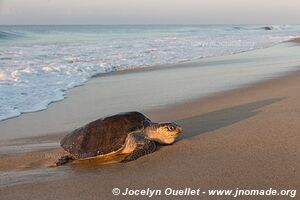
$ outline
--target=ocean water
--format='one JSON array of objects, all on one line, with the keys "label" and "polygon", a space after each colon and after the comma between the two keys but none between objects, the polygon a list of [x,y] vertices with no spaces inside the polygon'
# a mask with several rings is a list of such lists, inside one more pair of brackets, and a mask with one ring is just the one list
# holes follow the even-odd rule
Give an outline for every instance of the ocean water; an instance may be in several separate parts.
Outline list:
[{"label": "ocean water", "polygon": [[46,109],[49,104],[63,99],[66,90],[85,83],[95,74],[141,67],[148,67],[160,64],[166,64],[177,63],[206,57],[230,54],[268,47],[294,38],[300,35],[300,26],[291,25],[273,26],[249,25],[187,26],[158,26],[154,25],[142,26],[131,26],[126,26],[0,26],[0,120],[18,116],[22,113]]}]

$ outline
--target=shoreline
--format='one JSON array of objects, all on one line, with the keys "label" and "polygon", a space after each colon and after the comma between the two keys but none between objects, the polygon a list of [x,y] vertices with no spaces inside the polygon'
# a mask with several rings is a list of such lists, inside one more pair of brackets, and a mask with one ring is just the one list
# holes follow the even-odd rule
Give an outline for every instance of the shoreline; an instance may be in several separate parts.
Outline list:
[{"label": "shoreline", "polygon": [[[141,111],[151,118],[153,118],[159,121],[163,121],[167,119],[172,120],[179,120],[183,117],[180,115],[175,115],[170,118],[169,112],[174,108],[178,107],[182,109],[188,105],[195,105],[210,101],[212,99],[222,98],[231,94],[235,94],[235,93],[247,91],[247,90],[259,87],[262,85],[270,85],[274,83],[279,82],[283,80],[292,78],[296,77],[300,75],[300,65],[298,70],[289,72],[281,75],[277,77],[273,77],[270,79],[262,80],[236,88],[229,90],[218,92],[207,96],[196,98],[189,99],[185,101],[181,102],[173,103],[155,108],[150,109]],[[6,140],[0,140],[0,149],[7,144],[13,145],[14,144],[27,144],[28,141],[35,143],[43,141],[50,141],[59,140],[70,131],[61,131],[63,132],[48,133],[40,135],[26,137],[22,137],[14,138]],[[32,114],[45,111],[44,109],[40,111],[36,111],[28,113],[23,114]],[[145,72],[143,71],[136,71],[132,73]],[[193,111],[192,113],[187,114],[188,116],[192,115]],[[14,119],[15,118],[10,118],[6,120]],[[166,115],[163,115],[165,110]],[[154,68],[150,70],[155,70]],[[119,73],[115,75],[120,75]],[[132,72],[127,72],[130,73]],[[94,77],[97,78],[99,77]],[[106,116],[101,116],[104,117]]]},{"label": "shoreline", "polygon": [[[244,64],[246,69],[249,65],[253,67],[252,62],[255,61],[257,55],[264,53],[268,53],[272,55],[274,51],[281,54],[285,47],[281,50],[280,44],[274,47],[226,56],[200,59],[196,62],[190,62],[164,67],[150,67],[126,71],[119,71],[112,74],[94,78],[84,85],[73,88],[68,91],[64,100],[50,104],[46,110],[22,114],[21,116],[2,121],[0,123],[0,127],[2,130],[2,137],[0,143],[12,139],[34,137],[44,135],[65,133],[85,124],[100,117],[120,112],[124,112],[132,110],[138,110],[146,113],[157,109],[205,98],[228,92],[228,91],[249,86],[293,73],[299,69],[298,59],[294,62],[298,64],[287,70],[278,65],[277,72],[272,72],[272,69],[267,69],[266,74],[262,76],[258,73],[258,78],[253,75],[252,80],[248,81],[240,80],[240,83],[231,82],[228,78],[228,88],[219,90],[218,86],[213,86],[213,91],[202,91],[198,94],[192,91],[200,89],[197,87],[186,90],[188,92],[178,95],[176,93],[177,87],[181,88],[185,84],[193,84],[193,82],[183,82],[190,78],[192,74],[194,80],[197,81],[197,74],[203,74],[197,70],[220,67],[225,67],[225,70],[231,70],[231,65],[237,67]],[[139,90],[137,93],[143,96],[149,95],[139,100],[135,99],[133,95],[135,91],[129,89],[118,96],[112,96],[110,89],[103,86],[113,82],[112,90],[116,90],[117,87],[124,87],[116,82],[131,81],[131,79],[139,79],[139,74],[146,77],[148,89],[144,89],[135,84],[143,84],[144,80],[132,81],[132,87]],[[161,93],[165,96],[149,101],[152,97],[145,90],[149,90],[155,93],[160,94],[159,90],[160,84],[163,80],[162,78],[158,79],[156,88],[150,80],[159,76],[169,76],[171,71],[174,75],[174,81],[178,81],[178,74],[184,73],[183,69],[187,71],[184,77],[180,77],[182,84],[167,88],[170,84],[166,81]],[[98,102],[108,102],[112,99],[116,99],[114,103],[109,103],[115,108],[100,108],[102,105]],[[84,112],[85,116],[78,118],[82,113],[76,111],[78,105],[86,105],[84,109],[89,109]],[[277,62],[270,59],[261,63],[262,67],[266,61],[268,65]],[[286,50],[293,48],[293,42],[287,42],[288,46]],[[105,91],[104,96],[99,99],[97,92],[102,92]],[[248,59],[249,55],[254,58],[247,63],[243,63],[245,59]],[[297,49],[295,49],[295,54],[291,58],[297,57]],[[91,96],[95,100],[90,100],[85,96]],[[98,110],[94,111],[92,107],[98,107]],[[135,101],[138,106],[129,101]],[[68,113],[73,117],[69,119]],[[122,106],[123,103],[130,106]],[[244,71],[245,75],[249,72]],[[212,71],[211,74],[218,71]],[[157,118],[153,120],[162,120]],[[138,102],[143,100],[144,103]],[[115,98],[123,98],[119,100]],[[232,70],[235,70],[232,66]]]},{"label": "shoreline", "polygon": [[[155,70],[161,70],[175,68],[181,67],[185,65],[191,64],[198,63],[204,59],[216,58],[229,56],[232,55],[241,54],[257,50],[270,48],[277,45],[284,43],[288,43],[293,42],[300,43],[300,36],[296,38],[292,39],[278,43],[273,44],[269,46],[259,48],[255,49],[252,49],[244,51],[227,54],[224,55],[212,56],[197,58],[192,59],[175,63],[170,63],[153,65],[149,66],[141,66],[139,67],[126,69],[117,71],[113,71],[105,73],[99,73],[92,76],[91,78],[96,78],[109,76],[120,75],[130,73],[134,73],[145,72]],[[82,85],[78,86],[79,87]]]}]

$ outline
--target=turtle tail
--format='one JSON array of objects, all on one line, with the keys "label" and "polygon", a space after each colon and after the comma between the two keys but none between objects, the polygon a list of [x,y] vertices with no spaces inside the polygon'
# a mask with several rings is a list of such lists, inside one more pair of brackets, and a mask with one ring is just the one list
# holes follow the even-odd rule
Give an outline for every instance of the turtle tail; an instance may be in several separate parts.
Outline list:
[{"label": "turtle tail", "polygon": [[75,158],[70,155],[67,155],[60,157],[56,163],[56,166],[60,166],[65,164],[74,160],[74,159]]}]

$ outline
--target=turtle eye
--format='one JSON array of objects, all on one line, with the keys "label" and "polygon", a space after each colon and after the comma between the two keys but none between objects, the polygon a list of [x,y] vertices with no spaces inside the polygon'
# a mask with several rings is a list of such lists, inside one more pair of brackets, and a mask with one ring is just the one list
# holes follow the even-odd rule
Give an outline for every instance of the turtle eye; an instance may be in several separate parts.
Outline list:
[{"label": "turtle eye", "polygon": [[168,127],[168,131],[174,131],[175,129],[175,127],[173,126],[168,126],[167,129]]}]

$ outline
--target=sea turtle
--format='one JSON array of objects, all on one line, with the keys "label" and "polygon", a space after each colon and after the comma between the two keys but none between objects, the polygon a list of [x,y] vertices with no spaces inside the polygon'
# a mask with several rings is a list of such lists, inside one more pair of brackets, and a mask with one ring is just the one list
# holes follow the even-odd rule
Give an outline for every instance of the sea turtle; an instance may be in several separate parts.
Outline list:
[{"label": "sea turtle", "polygon": [[182,128],[174,122],[160,123],[154,123],[140,112],[127,112],[99,119],[73,131],[62,139],[60,143],[63,149],[68,152],[68,155],[62,156],[55,165],[61,165],[73,160],[80,160],[94,158],[105,159],[119,154],[126,155],[122,161],[125,162],[134,160],[144,155],[154,152],[156,149],[156,142],[162,144],[171,144],[175,141],[176,137],[182,133]]}]

